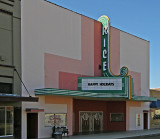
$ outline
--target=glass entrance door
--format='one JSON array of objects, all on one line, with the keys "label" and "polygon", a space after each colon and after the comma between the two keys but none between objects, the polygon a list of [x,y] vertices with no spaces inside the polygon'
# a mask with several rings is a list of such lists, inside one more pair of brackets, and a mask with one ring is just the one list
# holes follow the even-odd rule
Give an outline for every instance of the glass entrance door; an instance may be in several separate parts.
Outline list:
[{"label": "glass entrance door", "polygon": [[103,112],[91,112],[87,111],[85,112],[80,112],[80,119],[79,121],[80,127],[79,131],[82,132],[99,132],[103,130]]},{"label": "glass entrance door", "polygon": [[81,119],[82,125],[82,132],[88,132],[89,131],[89,127],[90,121],[89,120],[90,118],[88,113],[84,113],[82,116],[82,121]]}]

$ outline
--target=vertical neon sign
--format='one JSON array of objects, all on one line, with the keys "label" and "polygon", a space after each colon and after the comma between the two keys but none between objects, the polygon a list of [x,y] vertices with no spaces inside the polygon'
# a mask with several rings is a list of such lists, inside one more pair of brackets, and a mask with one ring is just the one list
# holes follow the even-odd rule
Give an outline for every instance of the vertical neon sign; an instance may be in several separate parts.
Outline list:
[{"label": "vertical neon sign", "polygon": [[100,21],[102,24],[102,76],[105,77],[113,77],[113,75],[111,73],[109,66],[109,52],[110,36],[110,21],[108,17],[104,15],[102,16],[97,20]]},{"label": "vertical neon sign", "polygon": [[[129,99],[131,99],[132,93],[131,95],[132,91],[132,78],[130,74],[128,77],[128,68],[124,66],[120,69],[120,75],[115,75],[111,72],[110,67],[110,19],[106,16],[104,15],[102,16],[97,20],[102,23],[102,53],[101,51],[102,55],[102,77],[116,77],[120,76],[122,77],[126,76],[126,78],[130,79],[128,80],[129,86]],[[126,86],[126,83],[125,84]]]},{"label": "vertical neon sign", "polygon": [[123,76],[127,76],[128,74],[128,68],[126,67],[125,66],[120,69],[120,75],[115,75],[111,72],[110,65],[110,19],[106,16],[104,15],[102,16],[97,20],[102,23],[102,77],[108,77]]}]

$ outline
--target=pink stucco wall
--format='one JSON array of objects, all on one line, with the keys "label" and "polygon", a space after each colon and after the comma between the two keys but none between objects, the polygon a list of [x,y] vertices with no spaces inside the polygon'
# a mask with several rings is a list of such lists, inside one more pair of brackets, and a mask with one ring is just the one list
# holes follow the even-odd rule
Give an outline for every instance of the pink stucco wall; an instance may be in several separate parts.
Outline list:
[{"label": "pink stucco wall", "polygon": [[129,71],[129,75],[131,75],[133,79],[133,87],[134,95],[137,96],[141,96],[141,73],[132,71]]},{"label": "pink stucco wall", "polygon": [[91,76],[95,75],[94,74],[94,46],[94,21],[86,17],[83,17],[82,15],[81,24],[81,47],[82,45],[81,51],[82,59],[80,60],[73,59],[65,57],[55,55],[51,54],[45,53],[44,59],[45,63],[45,87],[58,88],[59,88],[59,72],[66,72],[70,73],[86,75]]},{"label": "pink stucco wall", "polygon": [[131,101],[126,101],[126,130],[130,130],[130,124],[132,123],[129,122],[130,118],[130,108],[133,107],[141,107],[141,102]]},{"label": "pink stucco wall", "polygon": [[119,75],[120,73],[120,30],[119,30],[115,28],[111,27],[111,31],[110,29],[111,33],[110,34],[111,38],[110,41],[111,39],[110,46],[110,66],[111,70],[114,75]]},{"label": "pink stucco wall", "polygon": [[73,99],[72,98],[53,96],[45,96],[45,104],[67,104],[67,127],[69,131],[69,135],[72,135],[73,125]]},{"label": "pink stucco wall", "polygon": [[[73,59],[65,57],[55,55],[46,53],[44,55],[45,67],[45,87],[56,88],[64,89],[77,90],[77,78],[80,76],[85,76],[83,75],[92,76],[94,75],[94,26],[94,22],[93,20],[86,17],[82,16],[81,21],[81,60]],[[73,121],[73,105],[72,98],[63,97],[47,97],[46,95],[46,104],[67,104],[67,126],[69,129],[69,133],[72,134]]]},{"label": "pink stucco wall", "polygon": [[97,21],[94,21],[94,76],[96,77],[100,77],[102,73],[102,70],[98,67],[102,65],[101,60],[101,40],[102,42],[101,37],[101,23]]}]

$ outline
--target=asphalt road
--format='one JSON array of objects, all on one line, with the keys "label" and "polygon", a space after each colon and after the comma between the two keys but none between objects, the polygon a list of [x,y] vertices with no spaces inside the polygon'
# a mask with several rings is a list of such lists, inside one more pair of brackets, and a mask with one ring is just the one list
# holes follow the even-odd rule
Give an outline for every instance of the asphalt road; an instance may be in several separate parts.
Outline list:
[{"label": "asphalt road", "polygon": [[160,135],[149,135],[151,136],[138,137],[133,137],[127,139],[160,139]]}]

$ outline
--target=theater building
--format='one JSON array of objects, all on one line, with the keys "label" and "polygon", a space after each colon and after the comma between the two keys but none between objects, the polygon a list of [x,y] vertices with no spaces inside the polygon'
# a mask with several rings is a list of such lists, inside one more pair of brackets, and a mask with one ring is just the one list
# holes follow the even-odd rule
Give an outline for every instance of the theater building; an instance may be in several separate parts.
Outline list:
[{"label": "theater building", "polygon": [[[22,53],[22,78],[31,94],[39,97],[39,102],[35,103],[22,102],[22,138],[40,138],[51,137],[53,126],[66,126],[69,131],[69,135],[84,133],[89,133],[113,131],[140,130],[150,128],[149,102],[157,100],[149,95],[149,42],[145,40],[111,26],[108,16],[102,16],[97,20],[92,19],[64,8],[43,0],[21,0],[21,25],[22,41],[21,45]],[[22,92],[25,97],[25,91],[23,88]]]}]

